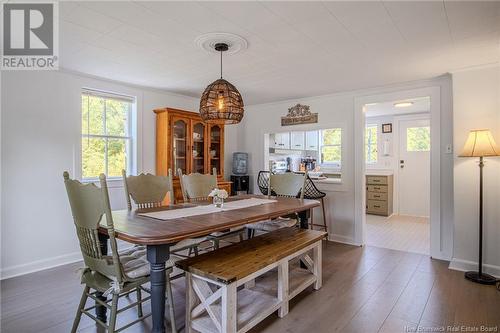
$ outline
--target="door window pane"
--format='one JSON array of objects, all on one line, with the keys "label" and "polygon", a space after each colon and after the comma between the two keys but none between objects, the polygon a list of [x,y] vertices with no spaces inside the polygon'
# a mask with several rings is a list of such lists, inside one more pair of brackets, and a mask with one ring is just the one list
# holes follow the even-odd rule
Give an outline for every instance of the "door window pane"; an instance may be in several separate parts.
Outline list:
[{"label": "door window pane", "polygon": [[377,162],[377,125],[368,125],[366,126],[365,135],[365,145],[366,159],[366,163],[368,163],[373,164]]},{"label": "door window pane", "polygon": [[408,152],[425,151],[430,151],[430,126],[424,127],[411,127],[407,128],[407,134],[406,132],[407,140],[407,145],[406,149]]}]

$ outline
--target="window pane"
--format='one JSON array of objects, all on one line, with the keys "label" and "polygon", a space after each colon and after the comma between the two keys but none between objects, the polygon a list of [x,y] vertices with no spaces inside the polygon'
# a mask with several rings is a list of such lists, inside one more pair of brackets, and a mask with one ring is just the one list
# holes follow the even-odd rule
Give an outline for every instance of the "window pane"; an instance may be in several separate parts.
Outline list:
[{"label": "window pane", "polygon": [[322,163],[340,163],[341,159],[341,147],[339,146],[322,146],[321,151],[321,157]]},{"label": "window pane", "polygon": [[104,135],[104,104],[105,100],[99,97],[86,95],[82,95],[82,134],[93,134]]},{"label": "window pane", "polygon": [[369,125],[371,126],[366,126],[365,139],[366,163],[376,163],[377,159],[377,125]]},{"label": "window pane", "polygon": [[323,145],[340,145],[341,143],[341,130],[340,128],[336,128],[334,129],[327,129],[322,131],[322,141]]},{"label": "window pane", "polygon": [[407,151],[430,151],[430,127],[415,127],[407,128]]},{"label": "window pane", "polygon": [[116,100],[112,99],[106,99],[106,125],[107,135],[120,136],[128,136],[127,130],[128,118],[130,103],[123,101]]},{"label": "window pane", "polygon": [[97,178],[100,173],[105,173],[105,139],[101,139],[82,137],[82,174],[83,178]]},{"label": "window pane", "polygon": [[122,170],[127,170],[127,165],[126,150],[128,139],[108,139],[108,177],[120,177],[122,174]]}]

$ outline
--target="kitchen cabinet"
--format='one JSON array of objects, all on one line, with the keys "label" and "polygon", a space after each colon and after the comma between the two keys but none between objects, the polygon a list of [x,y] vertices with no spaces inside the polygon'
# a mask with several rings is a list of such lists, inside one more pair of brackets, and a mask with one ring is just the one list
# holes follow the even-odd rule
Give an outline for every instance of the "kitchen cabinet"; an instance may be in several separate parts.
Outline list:
[{"label": "kitchen cabinet", "polygon": [[366,213],[369,214],[388,216],[392,215],[393,211],[393,175],[366,175]]},{"label": "kitchen cabinet", "polygon": [[277,149],[290,149],[290,133],[288,132],[283,132],[281,133],[276,133],[275,136],[275,143],[274,147]]},{"label": "kitchen cabinet", "polygon": [[305,135],[305,150],[318,150],[319,136],[319,132],[317,131],[307,131]]},{"label": "kitchen cabinet", "polygon": [[300,131],[296,132],[291,132],[290,136],[291,140],[290,149],[300,150],[304,150],[305,140],[305,134],[303,131]]}]

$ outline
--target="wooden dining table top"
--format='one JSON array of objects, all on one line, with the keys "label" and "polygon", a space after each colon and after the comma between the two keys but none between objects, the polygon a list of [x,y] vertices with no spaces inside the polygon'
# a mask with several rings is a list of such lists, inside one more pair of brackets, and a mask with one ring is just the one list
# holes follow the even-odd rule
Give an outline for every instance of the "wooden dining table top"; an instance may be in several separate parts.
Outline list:
[{"label": "wooden dining table top", "polygon": [[[294,198],[272,197],[276,202],[238,209],[167,220],[161,220],[140,215],[142,213],[191,207],[201,204],[212,204],[208,202],[192,204],[180,204],[156,208],[133,210],[118,210],[112,212],[115,234],[116,238],[135,244],[148,245],[173,244],[185,239],[204,236],[217,231],[221,231],[251,223],[308,210],[319,206],[319,201]],[[244,195],[227,198],[226,201],[253,198],[268,198],[267,196],[257,195]],[[105,222],[101,222],[100,232],[106,234]]]}]

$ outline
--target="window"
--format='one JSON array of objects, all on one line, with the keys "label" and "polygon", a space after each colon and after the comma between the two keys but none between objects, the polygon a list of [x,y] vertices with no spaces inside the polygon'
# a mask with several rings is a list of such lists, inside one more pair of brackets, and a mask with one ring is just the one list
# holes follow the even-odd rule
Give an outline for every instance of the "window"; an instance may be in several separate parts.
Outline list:
[{"label": "window", "polygon": [[377,146],[377,130],[378,126],[376,124],[374,125],[367,125],[365,129],[365,147],[366,159],[366,163],[370,164],[374,164],[377,163],[377,151],[378,153]]},{"label": "window", "polygon": [[122,169],[130,171],[132,152],[131,122],[132,110],[135,104],[135,99],[131,97],[111,94],[89,90],[82,91],[82,160],[82,179],[97,179],[100,173],[104,173],[109,178],[121,177],[121,173]]},{"label": "window", "polygon": [[406,150],[409,152],[430,151],[430,126],[424,127],[411,127],[407,128],[406,138],[407,144]]},{"label": "window", "polygon": [[342,128],[334,128],[330,129],[320,130],[320,152],[321,156],[320,160],[322,165],[340,168],[341,164],[341,154]]}]

